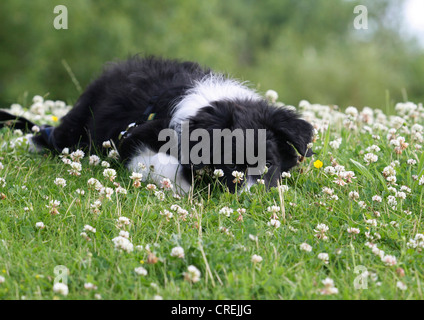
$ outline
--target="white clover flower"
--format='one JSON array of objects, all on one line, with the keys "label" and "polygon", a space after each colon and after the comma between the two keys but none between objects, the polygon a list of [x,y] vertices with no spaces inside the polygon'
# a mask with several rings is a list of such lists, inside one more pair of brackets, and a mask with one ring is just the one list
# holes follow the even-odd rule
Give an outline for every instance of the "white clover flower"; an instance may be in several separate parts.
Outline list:
[{"label": "white clover flower", "polygon": [[70,155],[71,159],[76,162],[79,162],[85,155],[85,153],[81,150],[77,150],[73,152]]},{"label": "white clover flower", "polygon": [[224,173],[222,169],[215,169],[213,173],[213,175],[215,178],[219,178],[224,176]]},{"label": "white clover flower", "polygon": [[163,191],[155,191],[155,193],[154,193],[157,199],[160,199],[158,200],[163,201],[165,199],[165,195]]},{"label": "white clover flower", "polygon": [[42,229],[46,228],[45,227],[44,223],[42,222],[37,222],[35,225],[36,228],[41,230]]},{"label": "white clover flower", "polygon": [[97,155],[91,155],[89,158],[89,165],[91,165],[95,166],[99,165],[101,160],[100,159]]},{"label": "white clover flower", "polygon": [[278,187],[281,192],[284,193],[288,191],[289,189],[290,188],[286,185],[281,185]]},{"label": "white clover flower", "polygon": [[185,280],[194,283],[200,281],[201,273],[195,266],[191,265],[188,267],[188,271],[183,273]]},{"label": "white clover flower", "polygon": [[276,219],[272,219],[266,224],[269,226],[271,226],[277,229],[278,228],[279,228],[281,224],[280,221],[279,221]]},{"label": "white clover flower", "polygon": [[413,166],[417,164],[417,161],[414,159],[408,159],[407,162],[407,164]]},{"label": "white clover flower", "polygon": [[173,188],[173,184],[171,183],[170,179],[166,178],[164,178],[160,181],[161,185],[161,188],[165,190],[168,190]]},{"label": "white clover flower", "polygon": [[278,97],[278,93],[276,91],[272,90],[267,90],[265,94],[265,98],[269,101],[273,103],[275,103],[277,101]]},{"label": "white clover flower", "polygon": [[334,282],[332,279],[328,278],[326,278],[326,279],[322,281],[322,283],[324,286],[324,288],[319,291],[322,295],[331,295],[338,294],[338,290],[335,286],[334,288]]},{"label": "white clover flower", "polygon": [[67,184],[66,180],[62,178],[57,178],[54,180],[54,184],[56,184],[56,185],[61,187],[65,187]]},{"label": "white clover flower", "polygon": [[101,166],[105,168],[109,168],[110,166],[109,162],[105,161],[102,161],[101,164]]},{"label": "white clover flower", "polygon": [[325,224],[318,224],[314,230],[314,232],[315,232],[319,233],[317,232],[323,233],[327,232],[329,229],[329,227]]},{"label": "white clover flower", "polygon": [[386,266],[393,266],[397,264],[397,260],[395,256],[390,255],[386,255],[382,257],[381,256],[382,263],[383,261]]},{"label": "white clover flower", "polygon": [[40,127],[36,125],[34,125],[33,127],[32,125],[31,131],[35,133],[41,132],[40,131]]},{"label": "white clover flower", "polygon": [[356,107],[350,106],[347,109],[346,107],[345,114],[350,116],[354,118],[356,118],[358,115],[358,111]]},{"label": "white clover flower", "polygon": [[129,239],[129,232],[127,231],[122,230],[119,232],[119,236]]},{"label": "white clover flower", "polygon": [[258,240],[258,236],[255,236],[251,234],[249,234],[249,238],[252,242],[253,241],[257,242]]},{"label": "white clover flower", "polygon": [[112,239],[113,243],[114,242],[116,251],[117,250],[124,251],[129,253],[133,251],[134,247],[132,243],[126,238],[121,236],[119,236]]},{"label": "white clover flower", "polygon": [[60,294],[64,296],[67,296],[69,292],[68,286],[66,284],[57,282],[53,286],[53,292],[56,293]]},{"label": "white clover flower", "polygon": [[267,211],[271,213],[275,214],[279,212],[280,212],[281,208],[278,206],[271,206],[267,208]]},{"label": "white clover flower", "polygon": [[382,197],[377,195],[376,195],[372,197],[372,201],[376,202],[380,202],[381,204],[382,200]]},{"label": "white clover flower", "polygon": [[70,152],[69,148],[66,147],[62,149],[61,154],[61,155],[66,157],[69,156],[69,150]]},{"label": "white clover flower", "polygon": [[358,204],[360,208],[365,209],[367,208],[365,207],[367,207],[365,202],[363,201],[359,201]]},{"label": "white clover flower", "polygon": [[178,246],[176,247],[175,247],[171,250],[171,254],[169,254],[173,257],[175,257],[183,259],[185,255],[184,253],[184,249],[182,247]]},{"label": "white clover flower", "polygon": [[377,145],[373,145],[369,147],[365,150],[368,152],[377,152],[381,151],[380,147],[377,146]]},{"label": "white clover flower", "polygon": [[85,225],[84,227],[84,231],[93,232],[91,233],[96,233],[96,228],[93,228],[93,227],[89,225]]},{"label": "white clover flower", "polygon": [[122,217],[120,217],[116,220],[117,224],[118,227],[121,228],[127,226],[129,226],[131,223],[130,219],[126,217],[120,216]]},{"label": "white clover flower", "polygon": [[107,199],[111,200],[111,196],[113,195],[114,191],[112,188],[108,187],[104,187],[100,189],[99,192],[100,195],[105,195]]},{"label": "white clover flower", "polygon": [[134,269],[135,273],[142,276],[146,276],[148,273],[146,269],[140,266],[141,267],[138,267]]},{"label": "white clover flower", "polygon": [[372,153],[368,153],[364,156],[364,160],[367,164],[368,166],[370,163],[374,163],[378,161],[378,156]]},{"label": "white clover flower", "polygon": [[259,263],[263,261],[263,258],[259,255],[254,254],[253,256],[252,254],[251,261],[254,263]]},{"label": "white clover flower", "polygon": [[108,158],[115,159],[115,160],[119,158],[119,154],[117,150],[113,149],[111,150],[110,150],[108,154]]},{"label": "white clover flower", "polygon": [[403,291],[407,290],[407,285],[400,281],[399,280],[396,284],[397,288]]},{"label": "white clover flower", "polygon": [[4,283],[5,281],[5,277],[1,276],[0,277],[0,284]]},{"label": "white clover flower", "polygon": [[310,245],[306,243],[302,243],[300,246],[300,248],[302,251],[311,252],[312,250],[312,246],[310,246]]},{"label": "white clover flower", "polygon": [[97,286],[92,283],[88,282],[90,283],[84,283],[84,288],[87,290],[97,290]]},{"label": "white clover flower", "polygon": [[398,191],[400,192],[397,192],[396,197],[402,199],[402,200],[406,199],[406,193],[402,191]]},{"label": "white clover flower", "polygon": [[103,148],[110,148],[112,147],[111,142],[110,140],[106,140],[108,141],[104,141],[102,144]]},{"label": "white clover flower", "polygon": [[243,172],[235,171],[233,171],[232,174],[235,178],[233,181],[233,183],[239,183],[243,180],[244,174]]},{"label": "white clover flower", "polygon": [[319,257],[317,258],[321,260],[326,264],[330,263],[329,262],[329,257],[328,253],[319,253],[317,257]]},{"label": "white clover flower", "polygon": [[419,183],[420,187],[422,185],[424,185],[424,175],[420,177],[422,178],[419,179]]},{"label": "white clover flower", "polygon": [[333,195],[334,191],[333,189],[327,187],[323,187],[322,190],[322,192],[330,196]]},{"label": "white clover flower", "polygon": [[334,149],[339,149],[340,146],[342,142],[342,138],[339,138],[335,140],[329,142],[330,147]]},{"label": "white clover flower", "polygon": [[157,186],[156,188],[156,185],[152,184],[147,184],[146,189],[150,191],[152,191],[156,190]]},{"label": "white clover flower", "polygon": [[220,209],[219,213],[224,215],[228,217],[230,217],[231,213],[233,213],[233,209],[232,209],[228,207],[222,207],[224,208]]},{"label": "white clover flower", "polygon": [[136,172],[132,172],[132,175],[129,177],[133,180],[141,180],[143,178],[143,174],[141,173]]},{"label": "white clover flower", "polygon": [[328,166],[324,168],[324,172],[327,174],[332,175],[336,174],[336,171],[334,167],[332,166]]},{"label": "white clover flower", "polygon": [[113,181],[116,177],[116,171],[114,169],[106,168],[108,169],[104,169],[103,174],[103,176],[111,181]]},{"label": "white clover flower", "polygon": [[77,162],[72,162],[69,164],[71,168],[69,171],[68,169],[68,173],[72,175],[79,176],[81,175],[80,171],[82,170],[82,166],[81,163]]},{"label": "white clover flower", "polygon": [[365,220],[365,224],[366,223],[372,226],[376,227],[377,225],[377,220],[375,219],[367,219],[369,220]]},{"label": "white clover flower", "polygon": [[291,178],[291,174],[288,172],[282,172],[281,177],[284,178]]},{"label": "white clover flower", "polygon": [[358,234],[360,233],[360,229],[356,228],[353,228],[349,227],[348,229],[347,227],[347,232],[350,234]]},{"label": "white clover flower", "polygon": [[411,193],[411,189],[407,186],[401,186],[400,191],[402,192]]},{"label": "white clover flower", "polygon": [[6,185],[6,180],[4,178],[0,177],[0,187],[4,188]]},{"label": "white clover flower", "polygon": [[80,235],[82,237],[87,241],[91,241],[91,239],[86,232],[81,232]]},{"label": "white clover flower", "polygon": [[97,191],[100,191],[103,187],[103,186],[98,180],[94,178],[90,178],[87,182],[87,183],[89,186],[93,186]]},{"label": "white clover flower", "polygon": [[395,197],[391,195],[390,194],[387,198],[387,203],[392,206],[395,207],[397,205],[397,201]]},{"label": "white clover flower", "polygon": [[127,190],[119,185],[118,185],[115,190],[116,195],[117,194],[121,194],[125,195],[127,194]]},{"label": "white clover flower", "polygon": [[349,191],[349,198],[353,200],[358,200],[360,196],[359,197],[359,193],[355,191],[351,191],[350,193]]},{"label": "white clover flower", "polygon": [[4,165],[0,162],[0,170],[3,170],[4,169]]}]

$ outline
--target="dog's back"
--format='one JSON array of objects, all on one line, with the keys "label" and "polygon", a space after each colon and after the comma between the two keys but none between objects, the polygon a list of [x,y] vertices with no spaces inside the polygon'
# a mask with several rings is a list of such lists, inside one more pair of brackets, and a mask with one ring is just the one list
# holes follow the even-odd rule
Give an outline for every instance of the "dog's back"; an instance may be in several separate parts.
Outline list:
[{"label": "dog's back", "polygon": [[196,81],[206,76],[211,71],[202,68],[197,63],[189,62],[180,62],[176,60],[167,60],[154,57],[141,58],[136,56],[126,61],[109,64],[101,76],[92,82],[78,100],[73,109],[61,120],[61,124],[53,130],[50,141],[46,141],[42,136],[34,137],[34,142],[39,146],[60,151],[66,147],[70,148],[100,146],[104,141],[112,140],[117,144],[119,135],[129,124],[129,120],[141,123],[146,120],[150,114],[155,114],[156,118],[166,119],[170,118],[170,107],[175,101],[176,97],[180,97]]}]

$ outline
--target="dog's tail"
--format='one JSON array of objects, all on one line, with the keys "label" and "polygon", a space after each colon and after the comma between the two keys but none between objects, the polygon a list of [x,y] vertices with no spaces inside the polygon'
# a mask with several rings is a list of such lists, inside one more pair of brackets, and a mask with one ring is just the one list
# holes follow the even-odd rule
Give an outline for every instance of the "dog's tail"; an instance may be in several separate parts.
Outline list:
[{"label": "dog's tail", "polygon": [[[33,132],[34,134],[32,140],[38,147],[47,148],[47,149],[59,151],[57,147],[52,134],[55,128],[50,125],[43,125],[39,126],[24,117],[13,115],[3,110],[0,110],[0,129],[5,127],[9,127],[13,129],[19,129],[26,133]],[[40,129],[35,131],[33,129],[35,126]]]}]

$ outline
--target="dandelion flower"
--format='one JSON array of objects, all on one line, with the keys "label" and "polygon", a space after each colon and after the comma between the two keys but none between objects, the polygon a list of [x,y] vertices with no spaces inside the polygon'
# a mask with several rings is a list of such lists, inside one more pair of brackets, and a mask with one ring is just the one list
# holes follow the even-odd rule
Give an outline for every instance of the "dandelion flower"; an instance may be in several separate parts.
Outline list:
[{"label": "dandelion flower", "polygon": [[317,160],[313,163],[315,168],[319,169],[323,167],[323,162],[319,160]]}]

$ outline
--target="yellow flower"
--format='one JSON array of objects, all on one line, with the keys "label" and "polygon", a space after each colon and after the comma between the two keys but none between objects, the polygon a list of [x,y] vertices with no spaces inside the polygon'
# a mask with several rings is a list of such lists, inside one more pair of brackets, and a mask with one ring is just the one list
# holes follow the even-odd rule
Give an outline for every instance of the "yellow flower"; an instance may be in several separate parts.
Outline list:
[{"label": "yellow flower", "polygon": [[316,160],[314,163],[314,167],[318,169],[319,169],[323,166],[323,162],[319,160]]},{"label": "yellow flower", "polygon": [[142,264],[144,264],[144,261],[142,260],[139,262]]},{"label": "yellow flower", "polygon": [[58,121],[58,117],[56,116],[52,116],[52,121],[57,122]]}]

